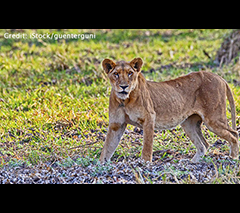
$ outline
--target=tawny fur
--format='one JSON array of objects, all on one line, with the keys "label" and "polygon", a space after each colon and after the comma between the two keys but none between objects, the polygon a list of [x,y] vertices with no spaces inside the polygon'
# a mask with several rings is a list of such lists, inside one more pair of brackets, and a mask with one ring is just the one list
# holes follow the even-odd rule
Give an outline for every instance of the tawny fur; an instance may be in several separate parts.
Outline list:
[{"label": "tawny fur", "polygon": [[[142,159],[152,162],[152,157],[153,135],[154,129],[161,130],[170,129],[176,127],[179,123],[196,147],[197,151],[192,161],[197,163],[206,152],[209,145],[203,136],[201,130],[201,125],[203,121],[208,129],[229,142],[230,146],[230,156],[234,159],[238,159],[239,150],[238,135],[236,128],[236,117],[234,99],[231,91],[226,81],[218,75],[205,71],[193,72],[170,81],[158,82],[147,81],[141,73],[141,68],[143,63],[141,58],[135,58],[130,62],[120,61],[116,63],[109,59],[106,59],[102,62],[103,68],[109,77],[112,88],[109,104],[109,128],[106,139],[100,158],[101,163],[110,159],[118,145],[127,124],[129,124],[143,128],[143,142]],[[228,98],[231,109],[232,125],[232,129],[228,124],[226,113],[226,97]]]}]

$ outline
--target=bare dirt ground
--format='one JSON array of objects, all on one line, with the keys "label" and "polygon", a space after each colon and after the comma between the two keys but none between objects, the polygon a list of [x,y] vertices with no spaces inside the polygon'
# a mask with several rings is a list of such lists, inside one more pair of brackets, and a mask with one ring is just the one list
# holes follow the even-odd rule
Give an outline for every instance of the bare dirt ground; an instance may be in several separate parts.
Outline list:
[{"label": "bare dirt ground", "polygon": [[230,159],[229,157],[222,157],[222,162],[216,161],[216,158],[212,158],[212,162],[208,162],[204,161],[199,163],[194,164],[188,159],[183,159],[176,163],[169,162],[167,163],[160,162],[146,163],[139,158],[136,159],[130,158],[117,162],[108,163],[104,165],[94,164],[92,163],[85,167],[74,163],[74,165],[67,167],[57,165],[41,164],[34,166],[29,166],[25,165],[14,167],[4,167],[0,172],[0,183],[5,184],[66,184],[71,184],[84,183],[88,184],[97,183],[105,183],[109,184],[124,183],[132,184],[139,183],[239,183],[239,163]]}]

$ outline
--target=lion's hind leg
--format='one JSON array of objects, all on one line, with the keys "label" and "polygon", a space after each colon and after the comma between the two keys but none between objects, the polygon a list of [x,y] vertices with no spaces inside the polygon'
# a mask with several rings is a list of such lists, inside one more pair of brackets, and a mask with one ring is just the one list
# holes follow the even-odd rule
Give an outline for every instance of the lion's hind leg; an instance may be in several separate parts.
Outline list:
[{"label": "lion's hind leg", "polygon": [[204,156],[206,152],[209,145],[205,139],[202,134],[201,127],[202,120],[200,116],[196,114],[192,114],[194,115],[189,116],[181,125],[184,130],[196,147],[197,149],[197,151],[195,155],[192,160],[192,162],[196,163],[197,162],[201,159],[201,156]]},{"label": "lion's hind leg", "polygon": [[209,120],[204,121],[207,127],[214,133],[220,137],[228,141],[230,145],[230,156],[234,159],[238,159],[239,151],[238,133],[230,127],[229,126],[227,123],[227,119],[224,120],[226,120],[225,122],[218,120],[213,120],[207,119]]}]

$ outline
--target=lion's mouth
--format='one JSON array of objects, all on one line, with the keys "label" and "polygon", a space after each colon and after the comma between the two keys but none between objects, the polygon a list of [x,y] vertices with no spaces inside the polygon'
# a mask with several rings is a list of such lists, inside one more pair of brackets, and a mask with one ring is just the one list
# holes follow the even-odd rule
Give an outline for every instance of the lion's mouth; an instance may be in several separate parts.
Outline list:
[{"label": "lion's mouth", "polygon": [[129,93],[125,91],[119,92],[121,94],[125,94],[125,95]]}]

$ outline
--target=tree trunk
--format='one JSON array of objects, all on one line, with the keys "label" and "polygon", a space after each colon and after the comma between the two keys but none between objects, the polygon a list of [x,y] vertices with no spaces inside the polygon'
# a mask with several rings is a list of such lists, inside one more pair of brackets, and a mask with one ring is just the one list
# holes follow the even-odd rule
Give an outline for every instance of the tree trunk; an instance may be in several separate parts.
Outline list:
[{"label": "tree trunk", "polygon": [[[220,48],[217,52],[215,60],[215,63],[219,65],[220,66],[223,64],[227,64],[231,62],[232,60],[233,59],[240,55],[240,29],[235,29],[237,30],[233,30],[231,34],[224,40]],[[240,60],[240,57],[238,57],[237,60]]]}]

